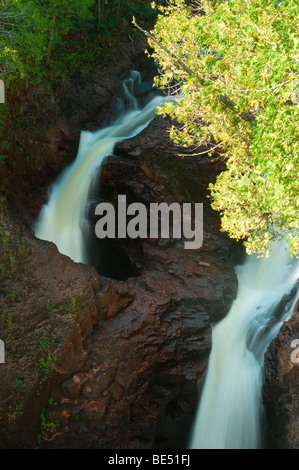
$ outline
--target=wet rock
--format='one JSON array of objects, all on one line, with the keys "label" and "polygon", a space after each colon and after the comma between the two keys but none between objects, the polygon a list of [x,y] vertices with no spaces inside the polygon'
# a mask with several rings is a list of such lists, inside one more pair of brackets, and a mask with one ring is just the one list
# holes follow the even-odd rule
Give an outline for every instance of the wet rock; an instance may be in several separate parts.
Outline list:
[{"label": "wet rock", "polygon": [[[74,416],[74,409],[84,410],[84,415],[79,411],[81,425],[80,446],[87,448],[181,448],[187,445],[198,401],[197,383],[206,369],[211,346],[211,324],[223,317],[227,312],[236,294],[237,284],[233,266],[240,253],[238,246],[219,232],[219,220],[217,214],[212,212],[205,197],[207,161],[191,159],[185,162],[156,148],[155,140],[153,145],[132,158],[123,147],[121,156],[108,158],[102,167],[99,199],[116,202],[118,194],[126,194],[130,202],[141,201],[147,205],[152,201],[204,202],[204,215],[205,225],[203,246],[197,250],[185,250],[182,240],[143,240],[138,242],[140,269],[139,275],[130,276],[124,281],[101,276],[101,286],[96,295],[100,319],[84,342],[85,351],[88,357],[89,365],[85,373],[89,379],[76,400],[70,400],[64,404],[64,411]],[[40,444],[43,448],[68,447],[74,448],[77,441],[78,421],[69,421],[67,430],[60,429],[59,436],[44,437]],[[136,259],[133,245],[121,239],[121,246],[133,264]],[[89,437],[105,425],[105,436],[91,443]],[[159,140],[166,140],[165,129],[161,126]],[[118,266],[118,256],[110,261]],[[103,410],[93,414],[90,409]],[[141,148],[143,141],[137,137]]]},{"label": "wet rock", "polygon": [[[22,269],[5,275],[1,287],[0,305],[4,320],[0,327],[0,332],[7,345],[7,364],[0,367],[1,394],[0,405],[5,412],[0,417],[0,447],[84,448],[183,448],[187,443],[198,400],[197,383],[206,369],[211,346],[211,325],[226,314],[236,294],[237,284],[234,266],[240,258],[239,246],[220,231],[219,217],[211,208],[207,199],[207,184],[214,180],[223,163],[217,159],[213,163],[209,157],[174,156],[180,151],[167,138],[170,121],[157,117],[142,134],[117,145],[114,156],[107,159],[101,171],[99,199],[115,202],[118,194],[126,194],[129,202],[204,202],[204,239],[202,249],[185,250],[183,240],[146,239],[134,241],[126,239],[98,248],[99,269],[74,262],[59,253],[54,244],[35,239],[30,229],[42,203],[46,200],[45,188],[75,155],[80,131],[97,129],[112,117],[111,99],[115,94],[120,75],[129,73],[135,54],[131,54],[112,66],[113,83],[109,84],[97,67],[87,79],[76,82],[76,86],[65,93],[59,125],[51,123],[46,133],[41,127],[35,144],[39,147],[42,132],[44,145],[38,174],[21,170],[15,174],[16,186],[10,193],[15,212],[13,226],[17,234],[17,214],[21,214],[28,250],[22,259]],[[9,294],[15,290],[20,294],[13,303]],[[2,327],[9,322],[10,328]]]},{"label": "wet rock", "polygon": [[299,449],[299,363],[293,363],[292,354],[297,346],[291,347],[293,341],[299,338],[299,306],[297,302],[293,318],[288,321],[284,322],[277,336],[270,344],[265,355],[263,390],[263,395],[266,413],[268,432],[266,445],[268,448],[281,449]]}]

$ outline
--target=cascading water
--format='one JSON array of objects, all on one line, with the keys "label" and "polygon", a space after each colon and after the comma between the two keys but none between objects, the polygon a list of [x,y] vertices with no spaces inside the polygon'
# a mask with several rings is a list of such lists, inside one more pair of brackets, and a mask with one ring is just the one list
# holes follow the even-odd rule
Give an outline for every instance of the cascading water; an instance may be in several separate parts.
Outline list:
[{"label": "cascading water", "polygon": [[264,353],[271,340],[276,336],[283,321],[292,315],[292,309],[297,301],[298,296],[287,304],[282,318],[275,318],[279,304],[284,296],[291,293],[299,274],[299,262],[291,260],[283,243],[277,246],[276,254],[264,260],[249,256],[245,264],[237,268],[238,282],[238,294],[227,316],[212,329],[212,349],[209,360],[209,364],[191,440],[191,449],[251,449],[263,447],[263,434],[262,378]]},{"label": "cascading water", "polygon": [[86,216],[88,196],[96,182],[98,174],[98,169],[106,156],[113,154],[114,147],[117,142],[133,137],[143,130],[155,116],[157,107],[162,106],[168,98],[156,95],[140,109],[135,93],[141,83],[141,77],[138,71],[132,71],[129,79],[123,82],[123,94],[118,103],[118,119],[110,126],[93,133],[86,131],[81,133],[78,153],[75,161],[68,167],[64,171],[53,185],[51,189],[48,203],[43,207],[35,226],[35,234],[38,238],[54,242],[61,253],[65,254],[75,261],[88,263],[87,251],[84,240],[84,233],[88,224]]},{"label": "cascading water", "polygon": [[[239,285],[238,294],[228,315],[212,329],[212,347],[207,374],[192,437],[191,448],[259,448],[262,444],[262,381],[263,355],[270,341],[277,333],[283,320],[293,311],[291,305],[283,318],[275,320],[275,310],[283,295],[290,292],[299,274],[299,263],[290,260],[289,254],[281,244],[276,255],[265,261],[250,256],[244,265],[237,268]],[[98,170],[106,156],[113,154],[114,147],[117,142],[133,137],[143,130],[154,117],[158,106],[162,106],[168,98],[156,95],[146,103],[142,102],[142,110],[135,96],[136,88],[141,86],[140,73],[133,71],[131,76],[123,85],[123,94],[117,106],[118,119],[108,127],[93,133],[85,131],[81,133],[78,154],[76,160],[64,170],[51,189],[48,203],[43,207],[35,226],[36,237],[54,242],[62,253],[79,262],[89,263],[84,234],[88,224],[87,217],[88,195],[92,193],[98,177]]]}]

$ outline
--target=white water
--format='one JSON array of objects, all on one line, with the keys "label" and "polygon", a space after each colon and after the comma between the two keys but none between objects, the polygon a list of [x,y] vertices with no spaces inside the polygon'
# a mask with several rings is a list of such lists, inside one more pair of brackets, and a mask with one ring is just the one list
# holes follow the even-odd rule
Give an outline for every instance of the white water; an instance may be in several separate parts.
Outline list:
[{"label": "white water", "polygon": [[[276,306],[284,294],[289,292],[299,275],[298,262],[291,262],[284,246],[280,245],[277,254],[264,262],[250,255],[244,265],[238,268],[238,295],[228,315],[212,329],[212,347],[207,374],[192,438],[191,448],[215,448],[259,448],[262,444],[262,379],[263,355],[270,341],[277,333],[281,325],[281,321],[270,328],[268,326]],[[128,81],[124,82],[123,96],[118,105],[118,120],[110,126],[93,133],[85,131],[81,133],[79,148],[77,158],[60,176],[51,188],[48,204],[43,207],[35,227],[36,237],[54,242],[61,253],[66,254],[76,262],[88,262],[84,239],[84,229],[87,223],[86,216],[88,196],[98,176],[98,169],[106,156],[113,154],[114,147],[117,142],[134,136],[147,126],[156,113],[156,108],[163,105],[166,98],[157,96],[139,110],[134,88],[140,84],[140,75],[134,71]],[[291,315],[292,307],[285,316]]]},{"label": "white water", "polygon": [[[227,316],[212,329],[212,349],[205,381],[191,441],[191,448],[198,449],[253,449],[262,447],[262,378],[264,353],[271,340],[275,337],[279,330],[283,320],[291,316],[296,300],[290,306],[283,319],[278,322],[273,321],[273,315],[275,307],[284,295],[289,293],[294,285],[299,275],[299,261],[291,261],[283,243],[277,245],[277,254],[266,260],[258,259],[253,256],[248,257],[244,265],[237,268],[238,280],[238,294]],[[272,325],[268,324],[272,317]]]},{"label": "white water", "polygon": [[64,171],[53,185],[51,189],[48,203],[43,207],[35,226],[35,234],[38,238],[54,242],[61,253],[67,255],[76,262],[88,262],[84,239],[84,230],[87,224],[86,216],[88,196],[96,182],[98,175],[98,169],[106,156],[112,155],[116,143],[134,136],[141,132],[155,116],[157,107],[162,106],[167,98],[156,96],[140,110],[138,106],[138,101],[135,96],[135,91],[141,80],[139,72],[133,71],[130,78],[123,83],[123,95],[118,104],[118,112],[119,118],[110,126],[93,133],[87,131],[81,132],[78,154],[75,161],[68,167]]}]

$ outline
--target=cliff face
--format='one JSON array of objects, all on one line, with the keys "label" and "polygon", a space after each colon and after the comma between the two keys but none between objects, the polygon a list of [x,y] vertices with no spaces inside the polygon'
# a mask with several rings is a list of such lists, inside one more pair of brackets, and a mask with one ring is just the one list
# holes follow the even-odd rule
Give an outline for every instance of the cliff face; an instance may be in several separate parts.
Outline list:
[{"label": "cliff face", "polygon": [[[44,434],[40,447],[135,448],[180,448],[187,445],[198,397],[197,382],[205,370],[211,346],[211,324],[226,314],[236,293],[237,284],[233,267],[240,252],[232,242],[219,234],[218,221],[206,202],[204,212],[204,246],[198,250],[185,250],[181,241],[150,240],[134,245],[129,240],[109,246],[108,259],[115,276],[118,272],[120,255],[126,253],[132,267],[140,272],[124,281],[119,281],[100,277],[101,287],[97,294],[97,298],[100,320],[84,343],[88,358],[86,366],[62,382],[54,398],[58,403],[47,408],[47,418],[58,419],[58,426]],[[101,196],[113,202],[117,194],[127,194],[131,201],[185,201],[204,200],[206,180],[209,169],[208,162],[190,160],[189,164],[184,163],[185,172],[172,155],[163,150],[164,146],[172,147],[166,135],[167,124],[158,117],[141,136],[117,147],[118,157],[108,157],[101,171]],[[107,245],[98,249],[107,256]],[[143,149],[137,157],[137,148]]]},{"label": "cliff face", "polygon": [[[7,346],[6,364],[0,368],[2,388],[1,444],[5,447],[33,446],[42,423],[38,446],[45,448],[107,448],[182,447],[186,445],[195,413],[198,395],[197,382],[206,368],[211,345],[211,324],[226,314],[236,293],[237,286],[233,266],[240,255],[236,245],[219,233],[219,222],[205,199],[206,184],[213,171],[211,161],[191,158],[187,163],[177,159],[163,148],[171,145],[166,135],[167,123],[158,117],[140,137],[117,148],[119,156],[108,158],[101,171],[101,195],[113,201],[117,194],[128,194],[132,200],[178,202],[204,201],[204,243],[200,250],[185,250],[182,241],[148,240],[135,244],[127,240],[109,247],[93,246],[110,267],[110,275],[116,277],[123,268],[121,260],[127,258],[126,281],[114,280],[98,274],[94,268],[74,263],[68,257],[61,255],[53,244],[35,239],[25,231],[26,249],[22,259],[20,273],[14,270],[4,278],[1,300],[3,316],[3,337]],[[4,328],[9,318],[13,318],[9,328]],[[143,147],[137,159],[135,150]],[[156,136],[149,145],[151,132]]]},{"label": "cliff face", "polygon": [[264,382],[263,393],[266,412],[268,429],[268,440],[267,445],[269,448],[282,449],[299,449],[299,358],[295,364],[295,349],[299,347],[291,347],[293,340],[299,339],[299,303],[297,302],[293,318],[283,324],[277,336],[271,343],[265,355]]},{"label": "cliff face", "polygon": [[[0,364],[0,448],[181,448],[187,446],[198,401],[198,382],[206,369],[211,345],[211,325],[226,314],[236,294],[237,282],[233,267],[242,258],[240,247],[220,232],[218,215],[211,210],[207,197],[207,186],[221,169],[222,162],[216,157],[188,156],[186,149],[176,149],[168,138],[169,120],[158,117],[138,136],[117,145],[113,156],[106,158],[99,175],[99,189],[94,204],[104,200],[116,203],[118,194],[126,194],[128,202],[142,202],[147,206],[152,202],[204,202],[204,243],[199,250],[184,250],[183,240],[99,241],[91,229],[90,246],[91,266],[76,263],[59,253],[54,244],[35,239],[32,228],[41,206],[47,200],[47,187],[76,155],[81,129],[94,130],[109,123],[113,116],[113,103],[120,81],[132,69],[145,67],[146,58],[136,52],[136,43],[114,52],[112,63],[95,67],[88,77],[76,78],[60,96],[45,97],[43,118],[31,129],[23,130],[22,145],[30,157],[28,162],[16,154],[0,166],[2,196],[0,200],[1,227],[0,234],[0,337],[5,343],[5,364]],[[299,337],[298,312],[291,321],[285,323],[266,351],[264,373],[264,398],[268,428],[268,448],[299,448],[298,393],[299,367],[291,361],[291,341]],[[21,99],[21,113],[35,112],[32,97]],[[95,222],[92,204],[90,218],[92,228]],[[147,45],[141,41],[137,49],[142,50]]]},{"label": "cliff face", "polygon": [[106,159],[99,176],[100,186],[98,199],[115,202],[118,194],[126,194],[129,202],[204,202],[204,241],[201,249],[185,251],[182,240],[145,240],[132,243],[130,239],[103,245],[94,236],[90,241],[93,267],[74,262],[58,252],[54,244],[36,239],[32,232],[32,224],[47,196],[46,187],[75,156],[80,130],[98,128],[112,116],[111,99],[115,95],[120,78],[141,61],[126,49],[125,54],[119,53],[111,66],[110,75],[101,74],[100,68],[94,70],[89,77],[64,93],[58,118],[33,130],[33,138],[23,142],[34,155],[39,154],[39,170],[16,160],[8,162],[1,170],[7,182],[1,208],[7,222],[2,231],[0,310],[0,336],[6,347],[6,363],[0,365],[0,447],[5,448],[113,448],[181,448],[187,444],[198,399],[197,382],[205,371],[211,346],[211,324],[226,314],[236,294],[237,282],[233,267],[241,256],[239,246],[220,233],[218,216],[211,210],[206,195],[208,182],[213,180],[221,164],[202,157],[173,157],[176,152],[168,137],[169,121],[157,117],[141,135],[118,145],[113,156]]}]

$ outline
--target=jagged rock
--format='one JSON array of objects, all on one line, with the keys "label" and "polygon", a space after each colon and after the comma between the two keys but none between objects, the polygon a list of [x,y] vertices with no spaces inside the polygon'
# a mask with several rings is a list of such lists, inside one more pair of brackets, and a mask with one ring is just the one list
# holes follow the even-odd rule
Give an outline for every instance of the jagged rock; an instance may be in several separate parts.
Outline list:
[{"label": "jagged rock", "polygon": [[[156,148],[156,139],[152,146],[132,157],[123,149],[118,158],[107,159],[101,170],[101,192],[98,197],[114,202],[116,195],[126,193],[131,201],[143,201],[146,205],[151,201],[204,202],[204,242],[202,248],[197,250],[185,250],[181,240],[162,243],[158,240],[144,240],[133,245],[122,239],[121,247],[115,242],[117,254],[122,248],[133,264],[138,259],[139,273],[122,281],[101,277],[101,287],[96,296],[101,319],[84,343],[90,366],[86,371],[88,382],[79,395],[65,403],[63,409],[68,415],[73,415],[76,409],[81,419],[69,421],[65,426],[61,415],[59,433],[43,439],[39,445],[44,448],[62,447],[67,448],[146,448],[181,447],[187,444],[198,401],[197,382],[205,370],[211,346],[211,324],[223,317],[228,310],[236,294],[237,284],[233,267],[240,254],[238,246],[219,232],[218,215],[212,212],[205,197],[207,180],[207,173],[212,173],[212,161],[193,159],[184,162]],[[119,264],[119,255],[108,258],[110,265],[114,264],[116,277]],[[166,127],[160,126],[159,142],[166,140]],[[105,438],[96,431],[105,427]],[[53,404],[46,412],[50,414],[56,409]],[[94,414],[85,410],[103,410]],[[138,135],[137,140],[142,148],[142,139]],[[91,245],[94,258],[96,245]],[[97,436],[96,440],[90,441],[90,435]],[[150,133],[151,125],[142,137]]]},{"label": "jagged rock", "polygon": [[[0,366],[1,394],[0,447],[84,448],[180,448],[187,444],[198,401],[197,382],[205,371],[211,346],[211,325],[226,314],[236,294],[237,279],[233,268],[241,254],[240,247],[220,231],[218,215],[212,211],[206,198],[208,182],[213,181],[222,164],[207,157],[174,158],[174,148],[167,136],[169,121],[157,117],[140,136],[118,145],[114,157],[106,160],[101,173],[101,192],[98,197],[114,202],[117,194],[128,194],[130,201],[204,202],[204,241],[201,250],[185,250],[182,240],[146,240],[135,242],[128,240],[103,247],[93,246],[99,255],[98,272],[93,267],[74,262],[59,253],[54,244],[34,239],[30,226],[46,197],[45,185],[73,157],[79,130],[96,128],[101,122],[103,99],[110,99],[114,92],[95,73],[68,93],[60,126],[55,122],[43,135],[45,145],[39,174],[32,177],[20,169],[15,177],[18,182],[9,192],[14,205],[13,228],[17,225],[17,217],[21,212],[28,249],[22,259],[23,271],[15,271],[3,280],[0,305],[5,320],[15,318],[16,324],[7,329],[0,324],[0,333],[7,344],[7,364]],[[97,100],[85,106],[86,98],[97,94]],[[121,69],[114,64],[114,84]],[[10,292],[20,293],[12,305]],[[54,152],[59,146],[62,150],[55,161]],[[123,69],[133,62],[125,58]]]},{"label": "jagged rock", "polygon": [[75,374],[72,378],[68,379],[61,384],[61,388],[64,395],[67,398],[77,399],[83,387],[87,384],[88,380],[84,373],[78,373],[80,374]]},{"label": "jagged rock", "polygon": [[268,428],[267,447],[277,449],[299,449],[299,361],[297,364],[293,363],[291,356],[293,351],[291,344],[294,339],[299,339],[299,304],[297,304],[293,318],[283,324],[277,336],[270,344],[265,355],[263,394]]},{"label": "jagged rock", "polygon": [[[40,418],[43,408],[47,405],[53,388],[75,373],[85,369],[87,362],[87,356],[83,341],[93,331],[93,325],[99,321],[99,315],[96,305],[95,295],[100,288],[100,281],[94,268],[74,263],[67,257],[60,254],[54,244],[33,239],[28,237],[22,258],[10,272],[1,274],[0,310],[1,314],[0,335],[6,346],[5,364],[0,364],[0,380],[1,384],[0,403],[2,411],[0,417],[0,447],[31,447],[36,438],[40,425]],[[9,301],[13,292],[14,302]],[[17,239],[19,234],[15,233]]]},{"label": "jagged rock", "polygon": [[[237,284],[233,267],[236,261],[237,245],[219,232],[219,221],[217,215],[211,211],[205,197],[206,171],[211,172],[204,161],[189,160],[185,164],[171,156],[162,157],[156,150],[149,148],[132,161],[125,156],[106,160],[101,175],[103,193],[113,199],[119,188],[130,191],[130,197],[149,202],[153,200],[204,201],[204,244],[199,250],[185,250],[181,240],[162,243],[158,240],[145,240],[136,247],[124,244],[121,248],[127,252],[130,260],[139,252],[140,273],[123,281],[100,277],[93,268],[72,262],[68,257],[60,255],[53,244],[31,239],[32,248],[26,260],[27,274],[21,280],[23,293],[32,286],[29,304],[21,303],[28,331],[26,339],[37,352],[44,329],[40,327],[50,321],[51,331],[67,317],[67,329],[60,327],[54,334],[54,350],[58,360],[31,420],[34,425],[31,432],[20,431],[27,418],[26,413],[20,414],[8,437],[2,428],[8,446],[32,446],[39,423],[38,414],[45,408],[44,415],[51,423],[54,415],[58,425],[52,429],[45,428],[38,446],[45,448],[88,448],[179,447],[186,445],[197,406],[197,382],[205,370],[211,346],[211,324],[224,316],[236,294]],[[22,371],[28,375],[28,396],[36,394],[38,379],[33,372],[39,357]],[[72,297],[76,298],[77,309],[66,312],[65,307],[72,305]],[[6,380],[8,389],[12,387],[13,376]],[[96,431],[105,426],[105,438]],[[28,397],[24,396],[24,410],[28,405]],[[17,312],[21,305],[17,303],[13,306]],[[19,357],[27,357],[27,353],[23,350]],[[55,402],[46,407],[48,398]]]}]

